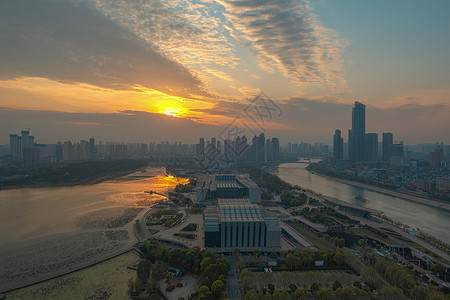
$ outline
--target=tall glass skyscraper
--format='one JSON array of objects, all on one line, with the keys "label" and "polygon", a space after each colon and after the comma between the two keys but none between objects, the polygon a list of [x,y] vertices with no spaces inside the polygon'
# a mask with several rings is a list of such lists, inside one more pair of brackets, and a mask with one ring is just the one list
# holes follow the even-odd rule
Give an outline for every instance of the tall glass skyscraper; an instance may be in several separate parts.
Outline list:
[{"label": "tall glass skyscraper", "polygon": [[351,151],[352,155],[351,159],[354,161],[366,161],[365,128],[365,105],[357,101],[356,101],[353,109],[352,110],[352,133],[351,131],[352,139],[352,144]]},{"label": "tall glass skyscraper", "polygon": [[341,136],[341,130],[339,130],[337,129],[333,137],[333,157],[336,159],[343,159],[343,139]]}]

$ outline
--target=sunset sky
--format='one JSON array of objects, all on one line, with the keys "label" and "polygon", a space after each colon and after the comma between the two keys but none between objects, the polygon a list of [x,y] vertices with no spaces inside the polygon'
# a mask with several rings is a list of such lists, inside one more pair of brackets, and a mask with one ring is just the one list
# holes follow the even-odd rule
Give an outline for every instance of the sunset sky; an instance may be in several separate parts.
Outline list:
[{"label": "sunset sky", "polygon": [[[92,136],[107,141],[145,142],[167,140],[195,143],[201,135],[209,138],[218,134],[237,117],[256,132],[265,131],[267,136],[279,136],[284,141],[316,141],[330,143],[335,129],[343,129],[345,141],[351,124],[351,108],[355,99],[366,104],[367,132],[394,132],[394,140],[402,140],[407,144],[442,141],[450,144],[450,1],[400,0],[396,1],[326,0],[217,1],[99,0],[2,0],[0,7],[0,144],[8,144],[10,134],[29,128],[39,142],[48,143],[64,140],[86,139]],[[261,125],[244,113],[254,97],[263,91],[280,109]]]}]

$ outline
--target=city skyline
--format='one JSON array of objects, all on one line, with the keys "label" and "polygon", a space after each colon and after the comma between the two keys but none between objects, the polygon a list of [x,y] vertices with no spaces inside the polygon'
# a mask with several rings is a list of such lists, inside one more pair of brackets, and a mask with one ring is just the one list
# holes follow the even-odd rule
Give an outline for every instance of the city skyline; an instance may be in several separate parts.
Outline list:
[{"label": "city skyline", "polygon": [[[336,128],[349,128],[348,112],[355,100],[364,103],[369,116],[366,123],[366,131],[375,133],[392,132],[407,144],[441,142],[450,143],[450,111],[449,60],[450,42],[446,33],[450,23],[445,13],[450,7],[448,1],[436,1],[431,5],[418,1],[363,3],[351,0],[339,4],[329,0],[315,1],[287,1],[255,4],[224,1],[212,3],[202,1],[163,3],[152,2],[68,1],[3,1],[0,5],[0,36],[5,46],[0,49],[0,144],[7,144],[6,135],[30,127],[45,143],[63,136],[78,140],[86,130],[105,140],[141,141],[145,138],[158,140],[161,133],[150,130],[158,118],[160,128],[183,127],[199,132],[198,136],[213,136],[238,116],[250,122],[242,112],[256,95],[263,91],[277,103],[282,114],[265,123],[265,132],[279,137],[283,140],[300,140],[332,143],[330,137]],[[176,140],[176,130],[168,129],[165,134],[169,140]]]}]

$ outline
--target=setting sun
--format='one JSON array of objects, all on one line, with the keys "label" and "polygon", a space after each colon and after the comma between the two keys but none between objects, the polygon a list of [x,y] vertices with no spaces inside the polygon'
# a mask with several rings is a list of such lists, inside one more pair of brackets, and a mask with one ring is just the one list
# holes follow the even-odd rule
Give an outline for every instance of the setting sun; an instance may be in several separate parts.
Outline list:
[{"label": "setting sun", "polygon": [[181,110],[180,108],[175,109],[173,108],[169,107],[165,109],[164,112],[165,115],[177,117],[179,114]]}]

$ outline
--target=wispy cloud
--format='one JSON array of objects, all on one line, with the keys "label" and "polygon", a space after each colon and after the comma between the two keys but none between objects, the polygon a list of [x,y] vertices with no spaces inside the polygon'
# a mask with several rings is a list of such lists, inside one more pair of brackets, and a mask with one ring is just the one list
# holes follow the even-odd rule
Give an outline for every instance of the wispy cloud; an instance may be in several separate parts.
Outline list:
[{"label": "wispy cloud", "polygon": [[332,30],[325,28],[311,11],[307,0],[279,0],[263,1],[251,0],[235,1],[219,0],[226,10],[225,14],[230,22],[234,37],[249,48],[259,60],[260,64],[267,69],[279,68],[285,76],[293,79],[298,85],[313,84],[326,84],[331,86],[346,85],[341,73],[340,51],[343,47],[343,43]]},{"label": "wispy cloud", "polygon": [[107,17],[136,34],[142,39],[153,45],[165,55],[200,72],[207,65],[235,66],[240,62],[235,53],[235,46],[229,41],[228,32],[224,26],[224,20],[218,4],[212,1],[195,1],[179,0],[165,1],[155,0],[151,1],[139,0],[126,0],[122,1],[110,0],[92,0],[99,11],[103,12]]},{"label": "wispy cloud", "polygon": [[0,2],[0,35],[2,39],[0,50],[0,79],[9,79],[21,77],[42,77],[65,82],[82,82],[98,86],[117,89],[130,89],[136,84],[177,95],[204,94],[202,83],[186,67],[162,54],[150,44],[144,41],[132,31],[118,25],[106,17],[85,1],[55,0],[6,0]]},{"label": "wispy cloud", "polygon": [[220,79],[230,82],[234,80],[226,73],[218,70],[211,69],[207,69],[204,71]]}]

